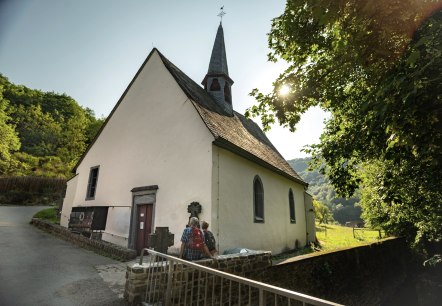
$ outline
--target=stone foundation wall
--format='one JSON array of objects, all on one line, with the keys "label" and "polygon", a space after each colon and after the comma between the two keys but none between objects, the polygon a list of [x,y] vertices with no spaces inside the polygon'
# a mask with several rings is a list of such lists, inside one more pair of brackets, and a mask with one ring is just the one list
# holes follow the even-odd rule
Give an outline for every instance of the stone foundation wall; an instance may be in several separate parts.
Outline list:
[{"label": "stone foundation wall", "polygon": [[68,229],[59,225],[51,223],[47,221],[40,219],[32,218],[31,224],[43,230],[82,247],[93,251],[100,254],[123,261],[127,261],[133,259],[137,257],[136,251],[126,248],[104,241],[96,239],[91,239],[78,234],[74,234]]},{"label": "stone foundation wall", "polygon": [[[141,266],[137,264],[127,267],[126,277],[125,298],[131,305],[139,305],[146,295],[146,288],[148,292],[147,298],[152,301],[156,301],[163,298],[166,291],[167,279],[167,272],[169,268],[169,262],[154,262],[152,263],[147,263]],[[238,288],[234,287],[231,291],[221,290],[221,287],[228,288],[228,284],[223,284],[209,280],[206,282],[205,276],[201,277],[195,269],[175,264],[172,269],[174,270],[174,275],[172,295],[173,305],[188,305],[190,297],[193,296],[192,303],[196,303],[198,299],[201,299],[199,304],[203,305],[202,294],[207,289],[208,300],[227,301],[229,295],[238,296]],[[210,268],[248,278],[254,277],[258,278],[262,277],[262,273],[271,266],[271,252],[256,252],[252,253],[225,255],[218,256],[216,259],[209,259],[192,262]],[[248,291],[241,294],[248,295]],[[146,284],[152,284],[150,287]],[[214,295],[212,298],[212,291]]]}]

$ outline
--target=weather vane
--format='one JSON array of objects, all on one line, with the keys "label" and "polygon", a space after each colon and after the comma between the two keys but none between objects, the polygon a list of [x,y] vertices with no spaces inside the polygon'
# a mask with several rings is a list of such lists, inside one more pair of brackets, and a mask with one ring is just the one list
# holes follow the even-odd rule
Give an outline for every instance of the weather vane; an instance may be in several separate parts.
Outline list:
[{"label": "weather vane", "polygon": [[224,4],[220,9],[220,13],[216,16],[219,16],[221,20],[222,23],[222,19],[223,17],[226,13],[224,11]]}]

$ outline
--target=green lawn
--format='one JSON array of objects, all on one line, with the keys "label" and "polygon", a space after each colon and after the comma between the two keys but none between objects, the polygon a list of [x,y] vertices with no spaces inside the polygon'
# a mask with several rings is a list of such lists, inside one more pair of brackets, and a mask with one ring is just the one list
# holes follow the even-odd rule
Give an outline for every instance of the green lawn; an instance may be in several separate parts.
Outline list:
[{"label": "green lawn", "polygon": [[58,212],[58,211],[57,207],[52,207],[40,211],[36,213],[33,217],[47,220],[53,223],[59,223]]},{"label": "green lawn", "polygon": [[[338,226],[340,225],[320,224],[322,225],[316,224],[316,236],[319,241],[322,250],[331,250],[335,249],[348,247],[352,247],[369,243],[374,242],[379,240],[379,231],[375,230],[365,229],[355,229],[354,231],[352,227]],[[385,238],[385,235],[382,231],[382,238]]]},{"label": "green lawn", "polygon": [[[350,247],[360,246],[369,243],[379,241],[379,231],[367,229],[355,229],[353,234],[353,227],[347,227],[338,225],[322,224],[316,224],[316,236],[321,246],[307,246],[298,250],[294,250],[273,256],[274,262],[279,262],[289,258],[320,251],[327,251]],[[385,238],[385,232],[382,232],[382,238]]]}]

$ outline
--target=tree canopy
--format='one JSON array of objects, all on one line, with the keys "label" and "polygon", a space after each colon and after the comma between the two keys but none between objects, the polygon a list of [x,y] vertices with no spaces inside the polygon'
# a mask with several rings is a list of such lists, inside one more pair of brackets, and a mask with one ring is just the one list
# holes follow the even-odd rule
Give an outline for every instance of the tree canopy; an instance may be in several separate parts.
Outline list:
[{"label": "tree canopy", "polygon": [[69,178],[71,170],[87,147],[92,141],[105,119],[96,119],[92,110],[82,107],[73,99],[65,94],[59,94],[52,92],[44,92],[11,83],[7,78],[0,74],[0,175],[22,175],[60,177]]},{"label": "tree canopy", "polygon": [[0,173],[5,171],[9,166],[11,162],[11,153],[18,150],[20,147],[20,142],[17,134],[15,130],[15,126],[10,123],[11,119],[7,112],[7,110],[9,105],[8,101],[3,98],[3,86],[0,85]]},{"label": "tree canopy", "polygon": [[[380,226],[394,234],[404,235],[417,243],[442,240],[442,149],[442,19],[441,4],[437,1],[401,0],[381,1],[358,0],[288,0],[283,14],[272,21],[272,27],[269,34],[270,60],[275,61],[280,58],[288,62],[289,66],[275,81],[273,91],[266,95],[255,88],[251,93],[258,103],[246,111],[247,116],[260,116],[266,130],[275,121],[294,130],[302,114],[311,107],[318,106],[332,114],[327,122],[319,144],[311,146],[308,151],[313,155],[313,164],[329,177],[337,192],[343,196],[350,197],[358,187],[363,187],[361,202],[366,220],[371,225]],[[284,95],[278,93],[283,86],[288,87],[290,91]]]}]

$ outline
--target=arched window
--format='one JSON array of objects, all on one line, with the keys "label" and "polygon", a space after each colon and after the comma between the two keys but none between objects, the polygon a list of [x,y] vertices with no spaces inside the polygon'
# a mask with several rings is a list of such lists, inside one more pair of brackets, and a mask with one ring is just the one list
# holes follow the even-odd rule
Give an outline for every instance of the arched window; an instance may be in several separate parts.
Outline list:
[{"label": "arched window", "polygon": [[210,91],[220,91],[221,87],[220,88],[220,84],[217,78],[214,78],[212,81],[210,88]]},{"label": "arched window", "polygon": [[259,176],[255,176],[253,184],[254,199],[253,197],[254,205],[254,222],[259,223],[263,223],[264,221],[264,193],[263,186],[261,180]]},{"label": "arched window", "polygon": [[289,190],[289,203],[290,219],[290,223],[296,223],[295,206],[293,192],[291,188]]}]

